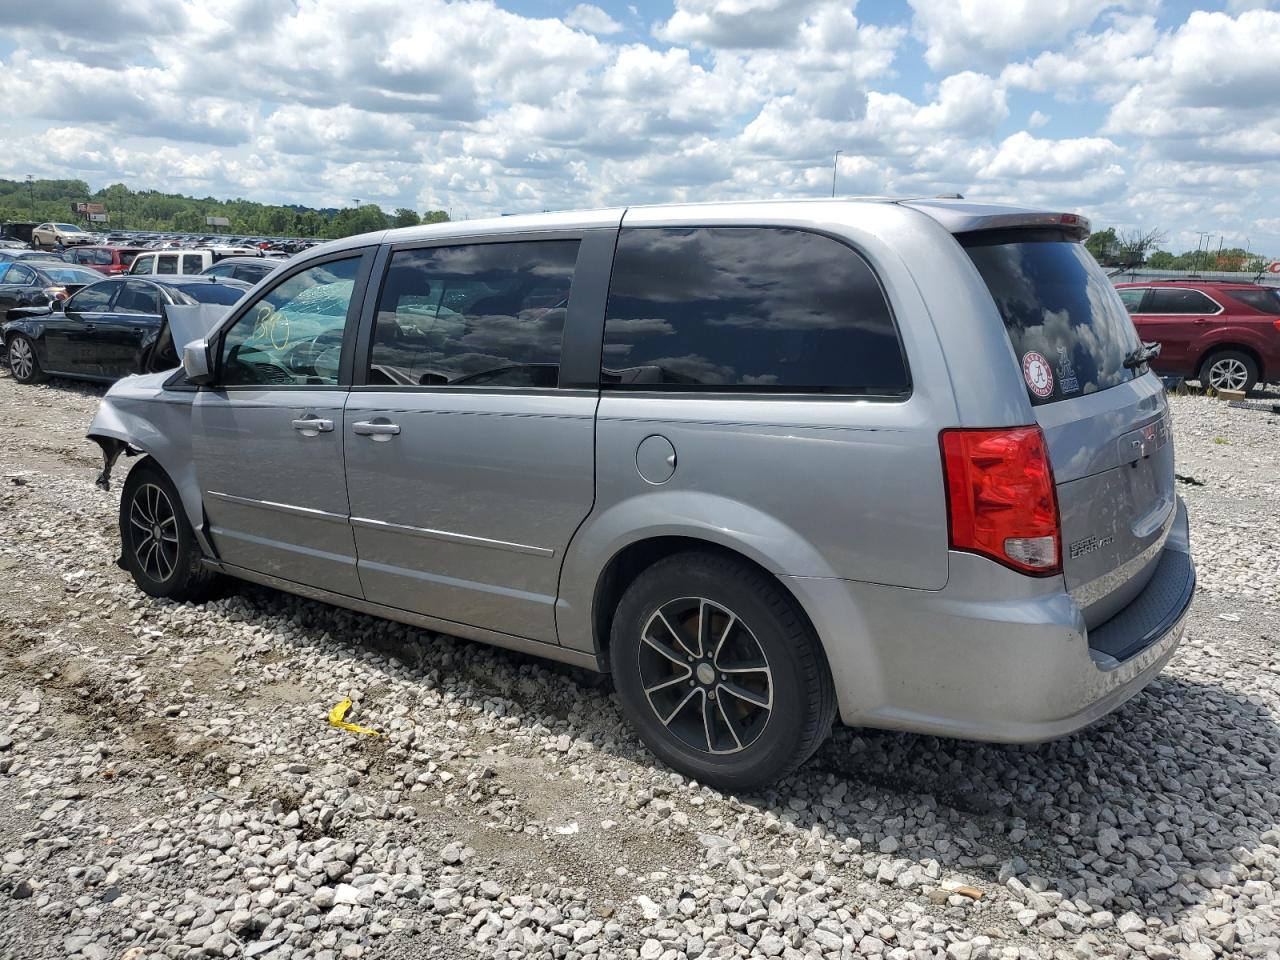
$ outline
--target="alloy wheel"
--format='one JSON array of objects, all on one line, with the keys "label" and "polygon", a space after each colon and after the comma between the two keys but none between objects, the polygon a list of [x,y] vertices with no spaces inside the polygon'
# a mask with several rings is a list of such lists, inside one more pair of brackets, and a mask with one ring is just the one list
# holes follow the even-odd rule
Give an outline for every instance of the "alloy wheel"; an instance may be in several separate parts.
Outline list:
[{"label": "alloy wheel", "polygon": [[1248,372],[1244,364],[1239,360],[1232,357],[1224,357],[1214,362],[1209,368],[1209,385],[1216,390],[1242,390],[1248,380]]},{"label": "alloy wheel", "polygon": [[130,505],[129,521],[134,530],[132,539],[134,555],[139,567],[149,576],[160,582],[168,581],[176,569],[179,551],[176,512],[166,492],[156,484],[144,483],[137,490]]},{"label": "alloy wheel", "polygon": [[9,353],[10,369],[17,380],[26,381],[31,375],[34,368],[35,360],[30,343],[24,337],[16,337],[9,346]]},{"label": "alloy wheel", "polygon": [[642,632],[638,658],[641,683],[650,707],[667,731],[690,748],[710,754],[732,754],[748,748],[761,735],[773,711],[773,677],[764,651],[749,627],[727,607],[705,598],[691,597],[668,601],[652,614]]}]

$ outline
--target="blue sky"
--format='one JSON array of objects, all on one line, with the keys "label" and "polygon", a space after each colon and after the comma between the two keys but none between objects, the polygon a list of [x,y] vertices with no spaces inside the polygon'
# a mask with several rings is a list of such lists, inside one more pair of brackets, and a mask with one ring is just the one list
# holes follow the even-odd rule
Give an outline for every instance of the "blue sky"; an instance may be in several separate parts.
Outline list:
[{"label": "blue sky", "polygon": [[1193,247],[1202,229],[1280,256],[1280,107],[1280,3],[1275,0],[908,0],[677,0],[659,3],[407,0],[32,0],[11,5],[0,47],[0,176],[67,176],[134,187],[331,206],[359,197],[385,207],[448,208],[456,216],[673,200],[822,195],[830,190],[832,154],[840,149],[839,191],[895,195],[951,192],[1083,212],[1097,225],[1164,230],[1171,248]]}]

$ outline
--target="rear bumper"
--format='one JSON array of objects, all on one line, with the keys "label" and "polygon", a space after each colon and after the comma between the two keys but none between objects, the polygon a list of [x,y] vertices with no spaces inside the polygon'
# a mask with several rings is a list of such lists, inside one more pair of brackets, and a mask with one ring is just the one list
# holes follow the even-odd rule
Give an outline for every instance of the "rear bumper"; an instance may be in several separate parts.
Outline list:
[{"label": "rear bumper", "polygon": [[1059,577],[1040,580],[1020,576],[981,558],[954,552],[951,578],[945,590],[931,592],[815,578],[787,579],[815,623],[832,667],[843,723],[989,741],[1040,742],[1066,735],[1102,717],[1142,690],[1172,657],[1182,637],[1195,588],[1195,571],[1190,559],[1186,508],[1179,500],[1174,525],[1151,580],[1134,601],[1107,622],[1090,631]]}]

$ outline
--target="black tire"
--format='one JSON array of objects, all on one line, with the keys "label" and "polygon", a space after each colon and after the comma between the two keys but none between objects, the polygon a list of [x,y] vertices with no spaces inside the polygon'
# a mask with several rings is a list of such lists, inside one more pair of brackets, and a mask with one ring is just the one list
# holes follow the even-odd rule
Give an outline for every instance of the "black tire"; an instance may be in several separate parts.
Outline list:
[{"label": "black tire", "polygon": [[201,602],[216,594],[221,584],[222,577],[202,564],[202,554],[173,483],[154,461],[148,459],[139,463],[129,472],[122,490],[119,520],[123,563],[140,589],[149,595],[179,601]]},{"label": "black tire", "polygon": [[7,341],[7,361],[11,374],[19,383],[32,384],[44,382],[48,377],[41,367],[34,343],[30,338],[22,334],[16,334]]},{"label": "black tire", "polygon": [[[1198,378],[1202,388],[1215,390],[1230,389],[1243,390],[1246,394],[1253,389],[1258,380],[1258,370],[1256,362],[1249,354],[1236,350],[1219,350],[1206,357],[1201,365]],[[1239,384],[1241,375],[1244,379],[1242,386],[1233,386],[1234,382]]]},{"label": "black tire", "polygon": [[[790,774],[813,755],[830,731],[836,711],[834,684],[820,642],[799,606],[774,578],[745,562],[721,553],[694,551],[667,557],[641,573],[625,592],[616,608],[611,631],[612,670],[623,710],[648,748],[669,766],[696,780],[733,793],[753,790]],[[685,643],[663,626],[669,613],[679,621],[671,629],[682,633]],[[658,714],[676,710],[666,720]]]}]

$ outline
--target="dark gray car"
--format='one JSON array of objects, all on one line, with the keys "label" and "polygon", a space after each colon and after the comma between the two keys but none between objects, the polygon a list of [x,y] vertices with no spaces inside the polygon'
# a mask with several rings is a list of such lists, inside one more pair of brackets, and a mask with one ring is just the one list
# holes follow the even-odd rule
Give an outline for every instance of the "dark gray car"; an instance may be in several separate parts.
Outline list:
[{"label": "dark gray car", "polygon": [[186,352],[183,372],[127,380],[108,392],[90,430],[111,463],[123,449],[147,455],[126,480],[121,516],[124,559],[140,588],[154,595],[194,600],[222,574],[613,674],[621,704],[648,747],[683,773],[729,789],[750,789],[792,769],[814,753],[837,715],[844,723],[979,739],[1034,742],[1067,734],[1112,710],[1146,686],[1175,651],[1194,589],[1185,511],[1174,492],[1172,448],[1165,395],[1117,295],[1081,244],[1089,225],[1077,215],[943,200],[865,200],[672,206],[510,218],[413,228],[335,241],[290,261]]}]

